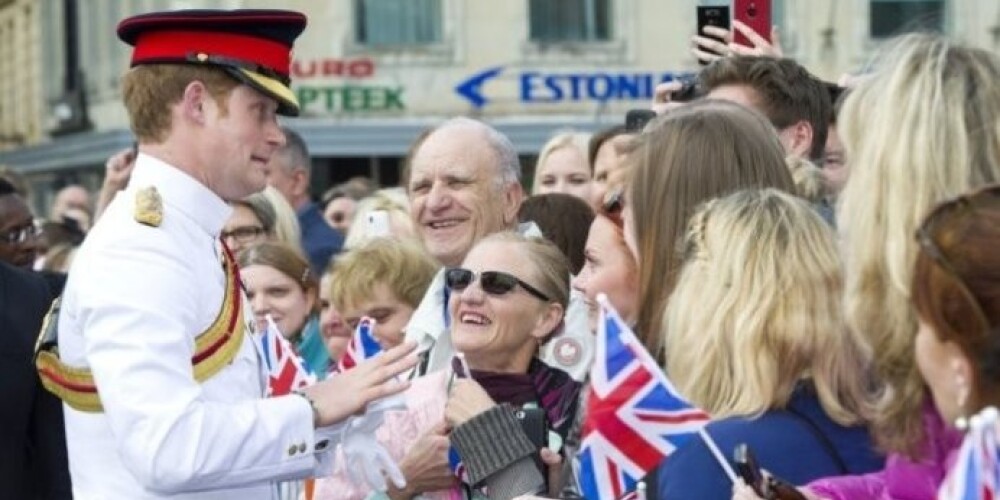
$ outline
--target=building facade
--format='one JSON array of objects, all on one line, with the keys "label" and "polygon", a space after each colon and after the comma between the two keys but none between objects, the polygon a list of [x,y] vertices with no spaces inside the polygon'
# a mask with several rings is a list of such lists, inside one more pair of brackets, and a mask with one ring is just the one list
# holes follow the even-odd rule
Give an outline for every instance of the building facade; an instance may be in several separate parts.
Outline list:
[{"label": "building facade", "polygon": [[[648,106],[655,84],[699,69],[688,48],[696,25],[695,6],[716,1],[671,0],[287,0],[279,7],[301,10],[309,16],[309,26],[296,44],[292,80],[304,113],[287,124],[303,133],[316,158],[318,186],[362,173],[390,185],[398,180],[399,160],[417,133],[445,117],[463,114],[487,120],[510,135],[523,155],[532,155],[555,129],[570,127],[589,131],[621,121],[628,109]],[[132,143],[120,97],[120,74],[127,68],[129,49],[114,36],[117,22],[128,15],[154,10],[181,8],[275,8],[275,2],[247,0],[0,0],[0,162],[25,173],[41,188],[71,174],[93,185],[107,156]],[[1000,2],[993,0],[772,0],[773,20],[779,28],[785,52],[826,80],[861,70],[879,45],[892,34],[911,29],[935,29],[982,48],[1000,51]]]}]

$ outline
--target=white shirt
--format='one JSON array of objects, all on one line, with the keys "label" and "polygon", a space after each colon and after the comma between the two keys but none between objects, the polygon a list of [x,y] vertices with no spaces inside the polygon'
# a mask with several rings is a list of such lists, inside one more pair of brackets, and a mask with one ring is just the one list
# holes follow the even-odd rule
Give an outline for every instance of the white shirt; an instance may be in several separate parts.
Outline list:
[{"label": "white shirt", "polygon": [[[275,498],[277,481],[309,476],[329,453],[316,452],[311,407],[297,395],[262,400],[265,381],[252,335],[248,333],[231,363],[200,385],[193,377],[191,358],[195,348],[195,338],[211,324],[221,308],[225,280],[217,238],[232,210],[224,201],[191,176],[155,158],[140,154],[127,189],[119,194],[85,240],[75,260],[64,293],[59,325],[59,349],[63,363],[91,369],[105,412],[85,414],[64,404],[67,445],[74,496],[77,500],[182,498],[255,500]],[[154,185],[163,200],[163,222],[158,228],[137,223],[133,214],[136,191]],[[243,296],[244,312],[249,315],[249,304]]]}]

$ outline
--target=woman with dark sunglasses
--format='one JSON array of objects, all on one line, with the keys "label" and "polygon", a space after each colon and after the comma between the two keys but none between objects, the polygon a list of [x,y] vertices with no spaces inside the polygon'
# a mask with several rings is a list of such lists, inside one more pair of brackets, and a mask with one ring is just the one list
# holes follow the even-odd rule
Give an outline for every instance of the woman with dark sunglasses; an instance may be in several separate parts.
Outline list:
[{"label": "woman with dark sunglasses", "polygon": [[[510,233],[499,233],[486,237],[472,248],[460,267],[446,270],[452,343],[462,357],[455,359],[451,370],[439,370],[415,379],[405,395],[407,410],[389,413],[375,436],[399,464],[408,484],[402,490],[391,487],[384,497],[372,497],[366,488],[350,483],[343,471],[321,480],[317,498],[339,499],[390,498],[491,499],[504,499],[546,492],[548,471],[539,460],[543,448],[558,449],[576,415],[580,386],[569,375],[540,361],[539,348],[562,328],[564,313],[569,300],[569,263],[561,251],[549,241]],[[550,450],[543,452],[547,458],[557,455]]]},{"label": "woman with dark sunglasses", "polygon": [[[487,484],[488,498],[510,498],[521,494],[546,492],[547,470],[537,460],[541,448],[558,449],[575,417],[580,385],[563,372],[548,366],[537,358],[539,347],[561,328],[569,297],[569,265],[561,251],[545,239],[525,237],[514,233],[502,233],[486,237],[469,252],[461,267],[446,271],[446,282],[450,291],[451,339],[456,351],[462,353],[471,371],[469,379],[454,379],[445,413],[448,424],[452,426],[451,442],[466,468],[468,485]],[[481,494],[467,487],[467,493]]]}]

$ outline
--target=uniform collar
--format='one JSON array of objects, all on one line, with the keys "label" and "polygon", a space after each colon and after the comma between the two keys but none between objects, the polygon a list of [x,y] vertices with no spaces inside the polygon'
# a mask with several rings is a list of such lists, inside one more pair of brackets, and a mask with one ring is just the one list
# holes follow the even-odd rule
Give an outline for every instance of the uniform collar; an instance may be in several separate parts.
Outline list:
[{"label": "uniform collar", "polygon": [[214,238],[218,236],[232,212],[232,207],[224,200],[192,176],[172,165],[147,154],[139,153],[129,184],[129,189],[140,189],[151,186],[156,188],[165,204],[182,213],[188,217]]}]

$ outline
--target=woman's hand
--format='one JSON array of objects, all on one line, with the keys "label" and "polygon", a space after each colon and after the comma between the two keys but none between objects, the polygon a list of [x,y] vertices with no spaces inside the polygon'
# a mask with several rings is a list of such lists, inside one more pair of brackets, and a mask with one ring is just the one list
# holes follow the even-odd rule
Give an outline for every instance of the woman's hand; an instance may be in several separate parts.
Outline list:
[{"label": "woman's hand", "polygon": [[671,110],[685,105],[687,103],[674,101],[672,99],[673,94],[683,89],[683,82],[676,80],[671,80],[657,85],[654,89],[653,101],[650,108],[658,115],[662,115]]},{"label": "woman's hand", "polygon": [[479,384],[472,379],[456,378],[453,382],[445,410],[445,417],[448,423],[454,427],[460,425],[479,414],[497,405]]},{"label": "woman's hand", "polygon": [[387,495],[393,500],[413,497],[426,492],[442,490],[452,487],[457,480],[449,465],[448,456],[450,445],[447,435],[448,429],[447,425],[441,423],[420,437],[410,448],[400,463],[400,467],[407,481],[406,487],[401,490],[390,487]]},{"label": "woman's hand", "polygon": [[738,478],[736,483],[734,483],[733,488],[732,500],[759,500],[761,497],[757,495],[755,491],[740,478]]},{"label": "woman's hand", "polygon": [[548,474],[548,483],[549,489],[548,494],[553,498],[558,498],[561,482],[561,478],[563,467],[563,459],[560,454],[548,448],[542,448],[540,451],[540,458],[547,468]]},{"label": "woman's hand", "polygon": [[351,415],[362,412],[370,402],[402,392],[409,387],[409,382],[396,380],[395,377],[411,369],[417,364],[418,358],[411,355],[417,347],[416,342],[407,342],[389,350],[374,358],[363,362],[351,369],[301,391],[312,401],[316,411],[315,427],[325,427],[341,422]]}]

